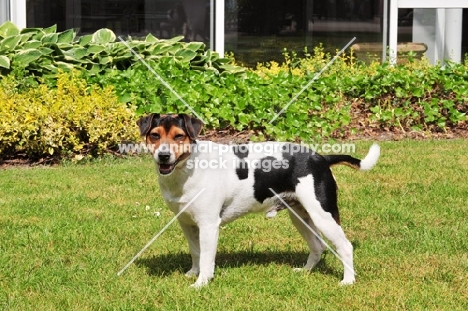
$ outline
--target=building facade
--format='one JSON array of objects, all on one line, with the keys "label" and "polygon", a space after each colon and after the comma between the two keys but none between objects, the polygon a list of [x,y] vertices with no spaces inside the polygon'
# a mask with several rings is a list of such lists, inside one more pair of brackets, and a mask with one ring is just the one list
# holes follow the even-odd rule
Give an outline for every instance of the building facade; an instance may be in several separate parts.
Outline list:
[{"label": "building facade", "polygon": [[[203,41],[211,48],[221,52],[232,52],[240,62],[252,66],[259,62],[271,60],[281,60],[283,48],[301,53],[306,46],[309,51],[320,44],[328,51],[332,52],[342,47],[355,36],[357,43],[370,43],[382,45],[382,52],[388,44],[389,9],[391,1],[403,0],[0,0],[0,23],[10,19],[20,27],[47,27],[56,24],[58,31],[74,28],[81,34],[91,33],[101,28],[110,28],[118,35],[136,37],[142,37],[149,33],[159,38],[168,38],[178,35],[183,35],[187,41]],[[468,9],[456,8],[460,21],[441,20],[444,2],[451,0],[426,0],[430,2],[440,3],[441,8],[399,8],[398,13],[398,42],[421,42],[428,46],[427,54],[432,62],[437,62],[443,57],[434,52],[441,43],[435,42],[436,30],[441,27],[458,30],[462,36],[455,38],[457,54],[464,55],[468,52]],[[418,0],[405,0],[405,2],[422,2]],[[464,0],[456,0],[462,3],[468,2]]]}]

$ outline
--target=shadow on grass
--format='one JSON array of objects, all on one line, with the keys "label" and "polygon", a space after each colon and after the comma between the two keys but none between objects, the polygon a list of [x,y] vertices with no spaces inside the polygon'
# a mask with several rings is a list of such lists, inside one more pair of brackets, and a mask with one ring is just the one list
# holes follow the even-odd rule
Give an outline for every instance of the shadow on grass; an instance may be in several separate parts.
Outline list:
[{"label": "shadow on grass", "polygon": [[[226,253],[221,251],[217,253],[216,260],[216,268],[239,268],[245,266],[250,266],[254,265],[265,266],[272,264],[288,265],[292,268],[302,267],[305,263],[309,254],[305,252],[279,252],[271,251],[253,252],[251,251]],[[174,273],[178,272],[183,274],[191,268],[191,256],[187,253],[175,253],[173,254],[167,254],[156,256],[149,258],[142,258],[135,261],[136,266],[146,267],[149,275],[161,277],[166,277]],[[332,275],[337,278],[342,277],[342,271],[327,264],[327,258],[333,256],[329,251],[325,251],[320,262],[312,271],[325,274]]]}]

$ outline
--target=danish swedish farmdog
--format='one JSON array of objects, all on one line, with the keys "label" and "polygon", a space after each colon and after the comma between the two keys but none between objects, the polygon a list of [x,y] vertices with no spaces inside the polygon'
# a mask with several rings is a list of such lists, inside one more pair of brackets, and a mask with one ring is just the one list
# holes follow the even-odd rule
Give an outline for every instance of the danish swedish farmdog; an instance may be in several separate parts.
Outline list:
[{"label": "danish swedish farmdog", "polygon": [[137,121],[141,135],[151,148],[155,162],[161,192],[171,212],[177,213],[204,189],[202,194],[194,200],[177,219],[188,242],[192,260],[192,268],[187,272],[186,276],[199,276],[192,286],[201,287],[214,277],[215,259],[220,226],[251,212],[264,212],[270,218],[278,211],[286,208],[282,200],[287,203],[304,222],[299,219],[290,211],[290,217],[293,223],[307,243],[310,250],[310,255],[303,269],[310,270],[319,262],[325,245],[312,231],[319,232],[333,244],[344,266],[344,277],[340,284],[352,284],[355,280],[353,265],[353,247],[346,237],[341,227],[337,203],[337,186],[329,166],[336,164],[345,164],[360,170],[370,170],[379,159],[380,149],[377,144],[373,144],[363,161],[347,155],[319,155],[301,145],[275,142],[253,143],[241,145],[224,145],[206,141],[196,141],[204,125],[200,120],[185,114],[150,114]]}]

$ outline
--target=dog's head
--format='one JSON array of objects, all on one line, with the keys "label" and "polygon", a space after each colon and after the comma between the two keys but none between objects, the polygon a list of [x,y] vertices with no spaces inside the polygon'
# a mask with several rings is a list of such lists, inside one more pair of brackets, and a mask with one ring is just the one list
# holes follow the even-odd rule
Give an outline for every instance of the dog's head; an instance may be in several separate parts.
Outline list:
[{"label": "dog's head", "polygon": [[152,152],[160,174],[165,175],[171,174],[179,162],[183,162],[190,154],[192,144],[194,144],[203,127],[203,122],[195,118],[185,114],[168,114],[164,115],[156,114],[151,114],[141,118],[136,122],[140,130],[140,134]]}]

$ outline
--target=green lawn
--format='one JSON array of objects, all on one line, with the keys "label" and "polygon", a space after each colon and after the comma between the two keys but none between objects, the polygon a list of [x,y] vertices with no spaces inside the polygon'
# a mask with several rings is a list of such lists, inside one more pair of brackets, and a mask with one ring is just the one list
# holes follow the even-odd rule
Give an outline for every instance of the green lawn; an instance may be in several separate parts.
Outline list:
[{"label": "green lawn", "polygon": [[[347,167],[333,168],[339,185],[342,226],[355,247],[355,264],[357,284],[341,288],[342,264],[328,251],[319,265],[312,273],[295,273],[292,268],[304,264],[307,257],[306,246],[290,223],[286,212],[281,212],[275,219],[266,220],[263,215],[251,215],[226,226],[221,231],[215,279],[206,287],[198,291],[188,287],[194,280],[185,278],[184,273],[191,265],[185,240],[177,224],[171,225],[145,253],[118,278],[117,273],[174,215],[165,208],[159,192],[151,158],[106,159],[85,164],[66,164],[56,167],[12,168],[0,171],[0,310],[313,310],[468,310],[468,140],[442,140],[437,141],[415,141],[381,142],[382,156],[377,166],[371,172],[357,172]],[[371,142],[358,142],[355,155],[364,156]]]}]

